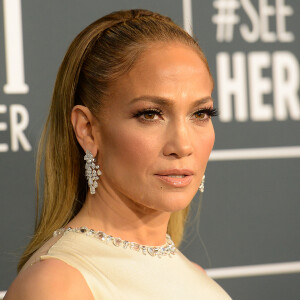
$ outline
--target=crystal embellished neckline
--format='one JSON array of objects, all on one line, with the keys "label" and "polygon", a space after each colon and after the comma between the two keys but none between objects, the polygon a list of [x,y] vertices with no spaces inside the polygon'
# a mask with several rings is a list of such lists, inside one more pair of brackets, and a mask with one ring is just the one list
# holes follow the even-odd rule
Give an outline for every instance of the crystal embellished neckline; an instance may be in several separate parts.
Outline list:
[{"label": "crystal embellished neckline", "polygon": [[53,235],[56,236],[69,232],[73,232],[83,234],[87,236],[90,236],[108,244],[110,243],[117,247],[121,247],[137,251],[137,252],[141,252],[146,255],[156,256],[160,258],[163,256],[170,256],[175,255],[177,249],[169,234],[166,234],[166,243],[161,246],[148,246],[139,244],[134,242],[130,242],[122,239],[118,237],[114,237],[105,233],[101,231],[96,231],[92,229],[88,229],[87,227],[80,227],[74,228],[68,227],[70,228],[61,228],[55,231]]}]

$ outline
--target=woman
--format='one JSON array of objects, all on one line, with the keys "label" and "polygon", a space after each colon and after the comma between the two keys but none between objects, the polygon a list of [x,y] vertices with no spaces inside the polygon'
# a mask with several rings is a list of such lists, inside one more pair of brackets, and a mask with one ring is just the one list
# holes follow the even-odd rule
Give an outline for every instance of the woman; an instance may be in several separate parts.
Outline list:
[{"label": "woman", "polygon": [[181,240],[189,205],[198,189],[203,190],[205,168],[214,143],[214,131],[210,117],[216,114],[211,96],[213,83],[206,59],[195,40],[168,18],[146,10],[131,10],[111,13],[90,25],[77,36],[69,48],[58,73],[49,115],[40,144],[37,171],[44,156],[45,169],[43,204],[40,219],[34,235],[19,264],[19,274],[6,295],[6,299],[198,299],[231,299],[222,288],[186,258],[174,245],[178,246]]}]

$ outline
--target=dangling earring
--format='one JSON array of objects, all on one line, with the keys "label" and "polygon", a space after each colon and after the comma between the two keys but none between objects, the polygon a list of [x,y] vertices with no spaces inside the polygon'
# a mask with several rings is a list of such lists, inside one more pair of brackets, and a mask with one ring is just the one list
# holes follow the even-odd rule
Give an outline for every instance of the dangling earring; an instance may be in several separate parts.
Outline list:
[{"label": "dangling earring", "polygon": [[85,162],[86,160],[85,169],[85,175],[88,181],[88,185],[90,189],[90,193],[93,194],[95,194],[95,190],[98,186],[98,184],[97,180],[99,180],[98,174],[100,176],[102,173],[99,168],[99,167],[100,166],[95,164],[96,160],[93,156],[91,152],[88,149],[84,158]]},{"label": "dangling earring", "polygon": [[203,194],[204,190],[205,176],[205,174],[202,179],[201,183],[199,187],[200,192],[202,192]]}]

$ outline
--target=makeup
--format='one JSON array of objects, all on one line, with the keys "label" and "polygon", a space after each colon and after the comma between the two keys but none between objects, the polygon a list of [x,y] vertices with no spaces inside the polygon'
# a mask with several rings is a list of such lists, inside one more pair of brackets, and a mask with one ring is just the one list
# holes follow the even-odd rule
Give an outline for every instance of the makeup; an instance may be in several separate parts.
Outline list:
[{"label": "makeup", "polygon": [[[183,177],[174,177],[166,175],[154,175],[156,176],[161,180],[166,183],[172,186],[177,187],[184,187],[188,185],[189,185],[193,178],[193,175],[183,175]],[[177,176],[179,176],[178,174]]]}]

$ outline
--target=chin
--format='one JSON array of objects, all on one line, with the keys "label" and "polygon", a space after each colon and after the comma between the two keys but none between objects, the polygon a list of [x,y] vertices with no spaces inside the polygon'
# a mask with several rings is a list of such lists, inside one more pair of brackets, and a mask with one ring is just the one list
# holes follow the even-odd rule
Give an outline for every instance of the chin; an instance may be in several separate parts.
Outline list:
[{"label": "chin", "polygon": [[[171,213],[185,209],[191,202],[194,196],[194,193],[192,196],[185,193],[183,193],[180,195],[177,194],[179,193],[175,193],[175,195],[164,195],[160,202],[156,208],[157,210]],[[152,208],[156,209],[153,207],[152,207]]]}]

